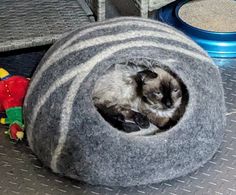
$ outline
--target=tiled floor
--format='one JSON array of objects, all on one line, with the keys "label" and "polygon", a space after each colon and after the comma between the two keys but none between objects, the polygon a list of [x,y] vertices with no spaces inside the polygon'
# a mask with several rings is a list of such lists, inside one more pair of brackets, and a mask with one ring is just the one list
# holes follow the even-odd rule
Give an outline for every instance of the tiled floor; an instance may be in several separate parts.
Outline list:
[{"label": "tiled floor", "polygon": [[[95,195],[99,194],[104,195],[123,195],[140,194],[157,195],[161,194],[168,195],[230,195],[236,195],[236,114],[227,116],[227,126],[224,140],[220,148],[211,161],[197,171],[187,176],[179,178],[175,180],[169,181],[159,184],[154,184],[146,186],[132,187],[128,188],[92,186],[79,182],[60,177],[52,173],[48,169],[44,168],[32,153],[25,143],[17,144],[10,143],[8,138],[4,136],[4,127],[1,126],[0,137],[0,194],[8,194],[12,195],[16,194],[27,195],[48,195],[52,194],[59,195],[63,194],[72,195],[84,194],[85,195]],[[215,62],[220,65],[225,93],[227,113],[236,111],[236,59],[232,60],[225,60],[219,59]]]}]

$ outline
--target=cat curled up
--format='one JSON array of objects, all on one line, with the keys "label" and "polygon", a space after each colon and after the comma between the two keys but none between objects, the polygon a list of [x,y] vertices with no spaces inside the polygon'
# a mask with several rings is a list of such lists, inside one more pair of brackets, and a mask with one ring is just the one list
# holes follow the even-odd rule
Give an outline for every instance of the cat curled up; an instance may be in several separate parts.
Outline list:
[{"label": "cat curled up", "polygon": [[122,65],[118,65],[103,76],[96,82],[93,93],[93,100],[96,107],[103,117],[115,127],[126,132],[130,132],[139,131],[140,129],[149,129],[150,123],[156,127],[154,131],[167,129],[177,123],[183,112],[182,99],[182,88],[180,80],[162,68],[157,67],[150,69],[143,69],[139,67],[131,66],[128,68],[122,68]]}]

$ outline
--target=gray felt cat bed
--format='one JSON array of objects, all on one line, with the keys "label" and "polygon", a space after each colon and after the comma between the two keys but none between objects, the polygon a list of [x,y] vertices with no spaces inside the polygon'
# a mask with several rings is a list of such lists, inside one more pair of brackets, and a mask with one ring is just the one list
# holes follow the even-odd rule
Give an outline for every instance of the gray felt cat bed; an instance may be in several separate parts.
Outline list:
[{"label": "gray felt cat bed", "polygon": [[[111,186],[126,186],[155,183],[185,175],[197,169],[209,160],[214,155],[222,140],[225,124],[225,111],[223,91],[220,75],[218,69],[203,50],[183,34],[164,24],[150,20],[130,17],[115,19],[82,27],[56,43],[47,53],[39,65],[33,77],[25,100],[24,111],[27,138],[31,148],[41,161],[55,172],[68,177],[84,181],[93,184],[99,184]],[[151,63],[167,67],[181,78],[187,89],[189,96],[188,104],[184,115],[175,126],[164,132],[149,136],[135,136],[115,129],[101,116],[94,106],[91,95],[96,81],[102,75],[114,64],[130,61],[141,62],[148,67]]]}]

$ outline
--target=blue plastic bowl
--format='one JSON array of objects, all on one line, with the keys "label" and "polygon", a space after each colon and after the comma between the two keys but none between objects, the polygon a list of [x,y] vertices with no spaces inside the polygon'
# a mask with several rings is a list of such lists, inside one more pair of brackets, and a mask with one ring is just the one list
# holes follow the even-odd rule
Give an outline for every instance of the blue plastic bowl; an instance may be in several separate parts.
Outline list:
[{"label": "blue plastic bowl", "polygon": [[204,49],[208,52],[211,57],[224,58],[235,58],[236,56],[236,32],[217,32],[209,31],[197,28],[190,25],[185,22],[180,18],[178,14],[181,7],[183,5],[188,2],[190,1],[188,0],[182,0],[170,4],[162,8],[156,12],[156,19],[175,27],[176,28],[182,31],[190,37]]}]

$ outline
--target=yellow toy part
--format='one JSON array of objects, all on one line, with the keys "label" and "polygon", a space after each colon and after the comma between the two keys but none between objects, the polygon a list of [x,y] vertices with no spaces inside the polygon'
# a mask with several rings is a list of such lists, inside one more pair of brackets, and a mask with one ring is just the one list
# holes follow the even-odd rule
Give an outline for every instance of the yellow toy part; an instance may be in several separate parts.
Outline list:
[{"label": "yellow toy part", "polygon": [[2,68],[0,68],[0,79],[1,79],[10,75],[9,72]]},{"label": "yellow toy part", "polygon": [[19,131],[16,133],[16,137],[20,140],[22,140],[24,136],[24,132],[23,131]]},{"label": "yellow toy part", "polygon": [[1,118],[0,121],[1,124],[6,124],[6,118]]}]

